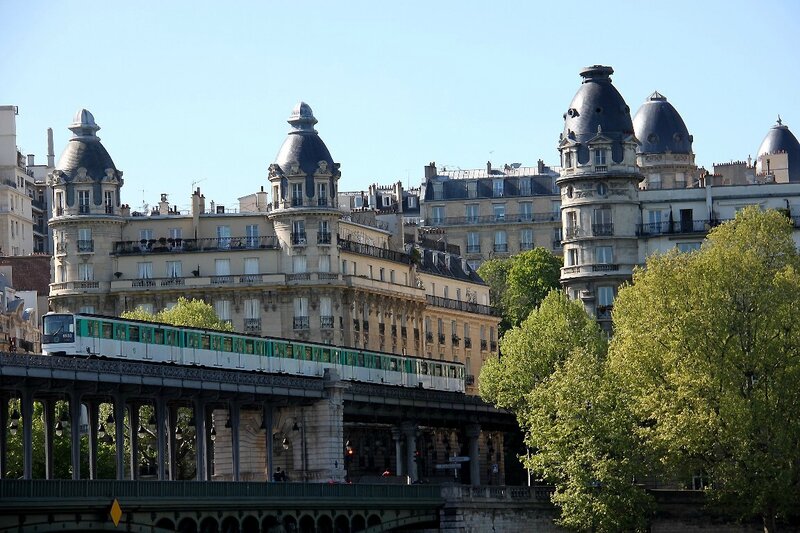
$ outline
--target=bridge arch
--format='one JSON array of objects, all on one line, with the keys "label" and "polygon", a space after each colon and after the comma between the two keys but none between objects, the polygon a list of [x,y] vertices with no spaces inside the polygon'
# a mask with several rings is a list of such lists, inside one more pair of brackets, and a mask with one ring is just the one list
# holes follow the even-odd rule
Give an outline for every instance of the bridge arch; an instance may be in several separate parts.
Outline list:
[{"label": "bridge arch", "polygon": [[382,523],[381,517],[376,514],[373,514],[368,517],[367,523],[367,527],[369,528],[376,527],[380,527]]},{"label": "bridge arch", "polygon": [[182,533],[198,533],[197,528],[197,522],[193,519],[188,517],[184,517],[178,524],[177,532]]},{"label": "bridge arch", "polygon": [[200,526],[200,533],[219,533],[219,527],[218,523],[216,519],[212,517],[206,517],[201,521]]},{"label": "bridge arch", "polygon": [[297,527],[297,522],[296,518],[292,515],[287,515],[283,517],[282,523],[285,531],[296,531]]},{"label": "bridge arch", "polygon": [[241,529],[242,533],[260,533],[261,531],[258,519],[252,515],[247,515],[242,521],[241,525]]},{"label": "bridge arch", "polygon": [[222,520],[221,529],[221,533],[239,533],[240,529],[239,521],[236,517],[232,516],[227,516]]},{"label": "bridge arch", "polygon": [[351,533],[358,533],[364,531],[366,528],[366,522],[363,516],[359,514],[355,514],[351,519]]},{"label": "bridge arch", "polygon": [[175,531],[175,525],[173,521],[168,518],[161,518],[155,524],[157,528],[163,529],[167,531]]},{"label": "bridge arch", "polygon": [[281,524],[277,517],[273,515],[266,515],[261,522],[261,531],[264,533],[269,533],[278,528]]},{"label": "bridge arch", "polygon": [[335,528],[337,532],[346,533],[350,533],[350,523],[349,518],[345,515],[340,514],[335,518],[334,522]]},{"label": "bridge arch", "polygon": [[308,514],[304,514],[299,521],[299,533],[316,533],[315,521],[314,521],[313,517]]},{"label": "bridge arch", "polygon": [[322,514],[317,521],[317,533],[333,533],[333,521],[331,517],[326,514]]}]

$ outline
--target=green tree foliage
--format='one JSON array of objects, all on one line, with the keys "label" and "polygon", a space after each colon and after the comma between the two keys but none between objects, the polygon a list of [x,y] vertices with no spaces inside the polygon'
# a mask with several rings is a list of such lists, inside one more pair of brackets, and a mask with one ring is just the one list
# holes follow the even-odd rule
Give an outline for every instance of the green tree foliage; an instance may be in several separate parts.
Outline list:
[{"label": "green tree foliage", "polygon": [[165,309],[155,314],[148,313],[140,307],[122,314],[122,318],[165,323],[178,326],[185,326],[226,331],[233,331],[232,325],[228,322],[220,320],[212,306],[200,299],[188,299],[180,296],[176,305],[169,309]]},{"label": "green tree foliage", "polygon": [[800,359],[800,262],[789,222],[781,213],[749,208],[739,212],[735,220],[714,229],[700,251],[689,254],[672,253],[649,258],[646,268],[636,270],[632,285],[621,290],[613,308],[615,335],[610,350],[609,363],[618,382],[624,383],[637,419],[652,421],[640,433],[676,473],[704,471],[710,481],[710,497],[743,515],[760,515],[768,532],[775,529],[776,518],[796,512],[800,504]]},{"label": "green tree foliage", "polygon": [[539,247],[520,253],[506,259],[492,259],[483,263],[477,272],[490,288],[490,297],[492,305],[499,309],[503,318],[500,328],[502,332],[519,325],[542,301],[550,290],[559,287],[561,259],[545,248]]}]

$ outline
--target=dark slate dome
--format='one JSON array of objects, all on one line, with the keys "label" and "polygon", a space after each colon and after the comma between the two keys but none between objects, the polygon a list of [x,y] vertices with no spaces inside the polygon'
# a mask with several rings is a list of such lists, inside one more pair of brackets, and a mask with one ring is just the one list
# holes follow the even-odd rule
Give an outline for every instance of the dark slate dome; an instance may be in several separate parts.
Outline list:
[{"label": "dark slate dome", "polygon": [[[622,147],[619,141],[635,133],[630,115],[630,110],[623,98],[611,82],[610,76],[614,71],[610,66],[593,65],[582,70],[580,74],[584,79],[564,116],[565,124],[561,139],[568,138],[583,144],[597,135],[599,131],[605,136],[617,141],[612,146],[612,158],[619,163],[622,159]],[[580,162],[588,161],[588,149],[584,146],[579,149],[578,157]]]},{"label": "dark slate dome", "polygon": [[638,110],[633,120],[634,130],[637,138],[641,143],[638,149],[639,153],[669,153],[691,154],[692,144],[693,139],[680,115],[674,107],[668,102],[666,97],[655,91]]},{"label": "dark slate dome", "polygon": [[[782,124],[782,121],[779,116],[776,124],[769,131],[759,147],[757,154],[758,163],[760,164],[762,155],[784,152],[788,154],[788,173],[790,182],[800,182],[800,143],[787,126]],[[767,169],[759,168],[759,172],[763,172]]]},{"label": "dark slate dome", "polygon": [[275,163],[279,165],[284,173],[289,173],[292,163],[298,163],[299,171],[311,178],[318,169],[322,160],[326,163],[328,171],[335,174],[335,166],[329,150],[314,128],[317,121],[309,105],[303,102],[296,105],[287,121],[292,127],[286,139],[278,152]]},{"label": "dark slate dome", "polygon": [[73,134],[59,160],[56,169],[62,171],[65,180],[70,181],[75,178],[78,169],[82,167],[86,169],[87,176],[98,181],[105,177],[107,169],[112,169],[115,176],[119,175],[112,159],[96,135],[96,133],[100,128],[96,123],[92,114],[87,109],[80,109],[74,116],[73,123],[69,127]]}]

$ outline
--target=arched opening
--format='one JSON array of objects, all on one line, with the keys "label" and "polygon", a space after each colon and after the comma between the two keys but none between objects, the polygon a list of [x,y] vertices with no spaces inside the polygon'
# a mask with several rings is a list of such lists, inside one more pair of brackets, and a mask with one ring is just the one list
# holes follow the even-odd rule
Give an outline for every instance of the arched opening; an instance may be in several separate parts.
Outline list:
[{"label": "arched opening", "polygon": [[175,526],[173,521],[167,518],[161,518],[156,522],[155,527],[169,531],[175,531]]},{"label": "arched opening", "polygon": [[335,533],[350,533],[350,525],[349,521],[347,517],[343,515],[336,516],[334,523],[334,527]]},{"label": "arched opening", "polygon": [[317,525],[317,533],[333,533],[333,522],[330,516],[326,515],[322,515],[318,518]]},{"label": "arched opening", "polygon": [[222,527],[221,529],[222,533],[239,533],[239,523],[237,518],[232,516],[227,516],[222,522]]},{"label": "arched opening", "polygon": [[299,524],[299,529],[300,533],[315,533],[315,523],[313,518],[309,515],[305,515],[300,518]]},{"label": "arched opening", "polygon": [[212,517],[207,517],[202,520],[200,527],[200,533],[218,533],[219,530],[217,521]]},{"label": "arched opening", "polygon": [[380,526],[382,522],[380,517],[377,515],[373,514],[368,517],[367,525],[371,528],[371,527]]},{"label": "arched opening", "polygon": [[272,515],[268,515],[263,518],[262,523],[262,533],[276,533],[281,530],[279,528],[281,527],[280,523],[276,517]]},{"label": "arched opening", "polygon": [[177,530],[180,533],[197,533],[197,526],[196,521],[192,519],[187,517],[182,519],[179,523]]},{"label": "arched opening", "polygon": [[366,522],[363,516],[358,514],[353,516],[351,520],[351,529],[352,533],[360,532],[366,529]]},{"label": "arched opening", "polygon": [[247,515],[242,521],[241,529],[242,533],[260,533],[260,528],[259,523],[257,518],[251,515]]},{"label": "arched opening", "polygon": [[283,527],[286,532],[293,532],[297,530],[297,522],[294,516],[288,515],[283,518]]}]

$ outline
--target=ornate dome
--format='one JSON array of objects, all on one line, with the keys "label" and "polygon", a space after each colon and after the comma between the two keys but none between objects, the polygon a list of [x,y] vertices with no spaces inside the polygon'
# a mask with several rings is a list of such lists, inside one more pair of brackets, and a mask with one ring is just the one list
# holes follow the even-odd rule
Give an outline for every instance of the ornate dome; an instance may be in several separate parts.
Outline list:
[{"label": "ornate dome", "polygon": [[[292,127],[277,156],[275,162],[285,174],[293,173],[291,169],[297,164],[299,173],[305,174],[310,180],[318,170],[322,161],[329,172],[336,174],[336,166],[327,147],[313,127],[318,122],[309,105],[304,102],[300,102],[296,105],[287,121]],[[307,192],[313,192],[313,185]]]},{"label": "ornate dome", "polygon": [[56,166],[66,181],[74,179],[79,168],[85,168],[87,176],[95,180],[103,179],[107,174],[107,170],[111,169],[114,175],[119,177],[119,172],[116,168],[112,159],[96,135],[96,133],[100,128],[96,123],[92,114],[86,109],[81,109],[75,114],[73,122],[68,128],[73,132],[73,136],[69,141]]},{"label": "ornate dome", "polygon": [[634,130],[637,138],[641,143],[638,149],[638,153],[673,153],[690,154],[692,150],[692,143],[693,139],[680,115],[674,107],[668,102],[666,97],[657,92],[653,92],[637,112],[633,120]]},{"label": "ornate dome", "polygon": [[790,182],[800,182],[800,143],[787,126],[783,124],[779,116],[777,122],[769,131],[759,147],[757,154],[757,172],[763,172],[767,170],[762,167],[762,156],[772,154],[784,152],[788,155],[788,174]]},{"label": "ornate dome", "polygon": [[588,160],[589,154],[585,143],[600,133],[615,141],[612,146],[612,158],[618,162],[622,160],[622,150],[621,141],[627,137],[634,134],[634,130],[630,115],[630,110],[623,98],[611,82],[610,76],[614,71],[610,66],[595,65],[582,69],[580,74],[584,79],[564,116],[565,124],[561,139],[567,138],[582,144],[578,152],[579,161],[584,162]]}]

